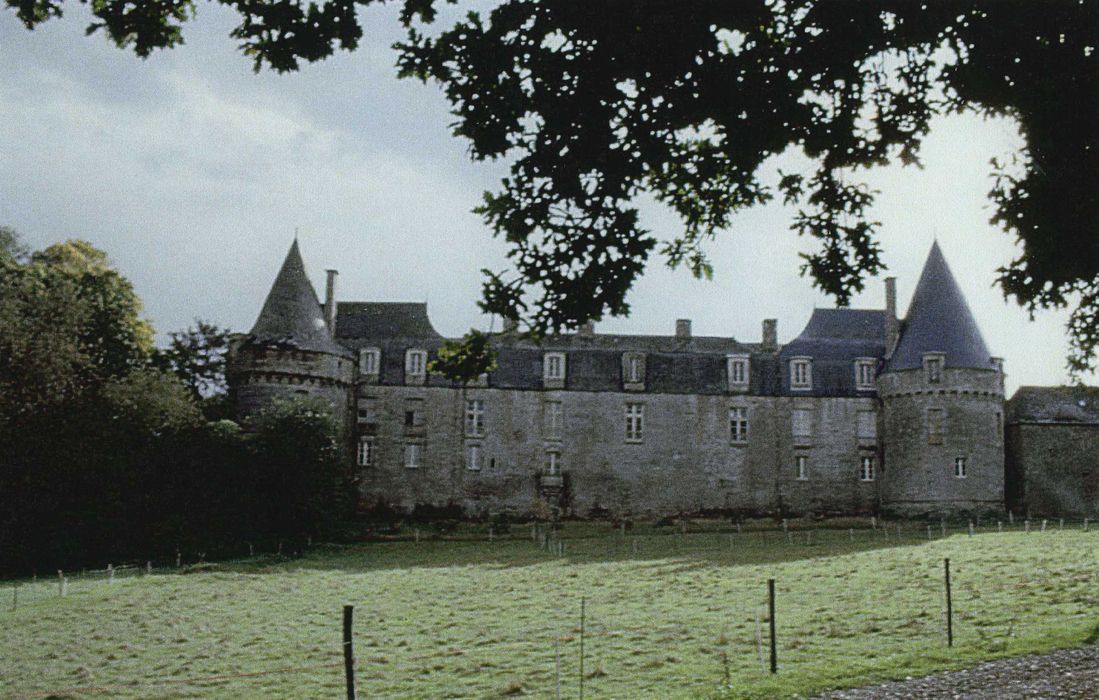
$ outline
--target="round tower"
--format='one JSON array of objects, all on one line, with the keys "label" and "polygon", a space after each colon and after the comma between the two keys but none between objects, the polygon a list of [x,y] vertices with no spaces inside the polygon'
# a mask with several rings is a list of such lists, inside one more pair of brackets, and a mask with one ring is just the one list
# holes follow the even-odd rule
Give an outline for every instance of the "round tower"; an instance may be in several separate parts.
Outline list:
[{"label": "round tower", "polygon": [[1001,360],[991,357],[974,319],[937,243],[933,245],[912,299],[897,342],[877,381],[882,407],[882,435],[883,465],[881,496],[883,509],[905,515],[942,514],[993,510],[1002,512],[1004,501],[1004,462],[1003,429],[1004,382]]},{"label": "round tower", "polygon": [[332,336],[331,321],[326,322],[324,311],[306,274],[296,239],[286,257],[254,326],[248,334],[238,334],[231,339],[227,362],[227,377],[236,415],[243,419],[262,409],[275,399],[297,397],[318,398],[330,405],[337,420],[343,425],[349,420],[349,404],[355,366],[351,354],[336,344]]}]

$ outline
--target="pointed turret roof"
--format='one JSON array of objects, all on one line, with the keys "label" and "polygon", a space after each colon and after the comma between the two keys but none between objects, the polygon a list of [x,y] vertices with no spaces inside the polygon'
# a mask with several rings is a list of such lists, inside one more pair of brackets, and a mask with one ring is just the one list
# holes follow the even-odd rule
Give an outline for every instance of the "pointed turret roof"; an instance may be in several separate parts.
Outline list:
[{"label": "pointed turret roof", "polygon": [[923,353],[940,352],[945,353],[945,367],[991,369],[994,365],[976,322],[958,286],[936,241],[932,246],[908,310],[897,346],[885,371],[921,368]]},{"label": "pointed turret roof", "polygon": [[306,274],[296,237],[269,292],[269,293],[250,335],[252,342],[286,344],[304,350],[339,354],[343,352],[331,338],[323,317],[322,308],[315,291]]}]

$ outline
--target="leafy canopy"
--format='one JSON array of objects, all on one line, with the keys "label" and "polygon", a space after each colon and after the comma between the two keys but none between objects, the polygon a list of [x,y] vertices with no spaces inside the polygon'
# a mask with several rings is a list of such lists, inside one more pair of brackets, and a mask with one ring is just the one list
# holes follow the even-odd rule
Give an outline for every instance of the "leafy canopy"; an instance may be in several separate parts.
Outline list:
[{"label": "leafy canopy", "polygon": [[[811,0],[607,0],[600,2],[505,0],[488,13],[471,12],[445,29],[428,31],[436,18],[434,0],[405,0],[401,17],[408,39],[398,46],[400,74],[441,83],[456,115],[455,134],[467,139],[474,159],[510,158],[511,172],[478,208],[495,233],[509,243],[513,270],[488,273],[482,307],[542,332],[628,312],[627,292],[654,251],[704,277],[712,272],[704,246],[739,211],[778,196],[799,207],[791,228],[819,242],[801,269],[842,305],[882,266],[874,221],[867,216],[875,195],[857,177],[864,169],[895,162],[918,166],[921,143],[934,116],[965,111],[1013,117],[1026,141],[1025,149],[1009,162],[992,162],[992,221],[1021,243],[1022,254],[998,274],[1003,293],[1029,309],[1071,306],[1072,370],[1094,369],[1099,345],[1099,199],[1099,3],[1089,0],[963,0],[854,2]],[[376,0],[329,0],[325,2],[219,0],[242,15],[233,35],[257,66],[284,72],[356,45],[363,32],[356,9]],[[181,25],[193,15],[193,3],[177,0],[152,3],[94,0],[96,27],[141,55],[182,42]],[[678,212],[684,229],[663,243],[642,227],[633,201],[646,191]],[[797,151],[813,161],[813,173],[763,181],[761,165],[773,155]],[[7,0],[29,28],[61,12],[60,0]]]}]

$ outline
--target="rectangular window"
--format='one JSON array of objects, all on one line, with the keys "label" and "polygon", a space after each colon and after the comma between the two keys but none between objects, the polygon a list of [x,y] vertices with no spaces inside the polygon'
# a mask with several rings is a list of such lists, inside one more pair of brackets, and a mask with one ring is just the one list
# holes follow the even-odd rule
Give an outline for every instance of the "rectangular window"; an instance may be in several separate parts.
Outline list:
[{"label": "rectangular window", "polygon": [[940,354],[926,354],[922,357],[928,383],[941,383],[942,373],[944,363],[944,357]]},{"label": "rectangular window", "polygon": [[376,442],[375,438],[361,438],[358,444],[357,451],[357,464],[361,467],[372,467],[376,465]]},{"label": "rectangular window", "polygon": [[366,397],[368,398],[359,399],[357,403],[357,422],[361,425],[373,425],[378,423],[378,400],[374,397]]},{"label": "rectangular window", "polygon": [[632,384],[636,384],[643,381],[642,370],[642,359],[639,355],[633,354],[624,356],[624,382]]},{"label": "rectangular window", "polygon": [[379,374],[380,366],[380,350],[377,348],[361,348],[359,356],[359,370],[361,375],[375,375]]},{"label": "rectangular window", "polygon": [[954,461],[954,476],[957,478],[966,478],[967,474],[967,461],[966,457],[956,457]]},{"label": "rectangular window", "polygon": [[561,440],[563,429],[563,407],[561,401],[548,401],[543,404],[544,410],[544,428],[543,433],[544,439],[551,440]]},{"label": "rectangular window", "polygon": [[943,444],[945,426],[944,425],[944,410],[939,408],[929,408],[927,411],[927,436],[928,444],[937,445]]},{"label": "rectangular window", "polygon": [[856,425],[857,437],[860,442],[872,442],[877,440],[877,430],[876,415],[874,411],[858,411],[856,415]]},{"label": "rectangular window", "polygon": [[875,461],[873,456],[862,456],[860,460],[860,480],[867,482],[875,480]]},{"label": "rectangular window", "polygon": [[546,459],[545,464],[546,474],[550,476],[556,476],[560,475],[561,464],[560,457],[560,453],[556,451],[548,451],[546,454]]},{"label": "rectangular window", "polygon": [[875,388],[875,360],[871,359],[860,359],[855,361],[855,372],[856,388],[860,390],[871,390]]},{"label": "rectangular window", "polygon": [[748,409],[744,407],[733,407],[729,409],[729,418],[730,440],[734,443],[745,443],[748,439]]},{"label": "rectangular window", "polygon": [[726,355],[727,367],[727,378],[730,389],[737,389],[742,390],[746,389],[749,383],[749,358],[745,355]]},{"label": "rectangular window", "polygon": [[626,427],[625,436],[626,442],[641,442],[643,438],[644,404],[634,403],[626,404],[625,411]]},{"label": "rectangular window", "polygon": [[406,352],[405,361],[405,366],[406,382],[411,380],[417,383],[422,383],[426,375],[426,369],[427,351],[415,349],[411,349]]},{"label": "rectangular window", "polygon": [[808,459],[806,455],[795,455],[796,479],[800,481],[805,481],[809,479],[808,470]]},{"label": "rectangular window", "polygon": [[477,399],[466,401],[465,420],[465,432],[466,436],[479,437],[484,435],[484,404],[483,400]]},{"label": "rectangular window", "polygon": [[405,402],[404,424],[406,428],[419,428],[424,426],[424,412],[422,399],[410,399]]},{"label": "rectangular window", "polygon": [[544,356],[543,378],[546,380],[564,380],[565,376],[565,364],[566,358],[564,353],[546,353]]},{"label": "rectangular window", "polygon": [[812,388],[812,375],[811,360],[807,358],[799,358],[790,360],[790,385],[792,389],[808,390]]},{"label": "rectangular window", "polygon": [[792,412],[792,434],[795,444],[803,445],[811,443],[812,433],[812,409],[794,409]]},{"label": "rectangular window", "polygon": [[476,444],[467,445],[467,456],[466,465],[468,470],[473,471],[480,471],[482,467],[482,449],[480,445]]},{"label": "rectangular window", "polygon": [[404,451],[404,464],[405,468],[413,469],[421,467],[421,462],[423,445],[419,443],[406,443]]}]

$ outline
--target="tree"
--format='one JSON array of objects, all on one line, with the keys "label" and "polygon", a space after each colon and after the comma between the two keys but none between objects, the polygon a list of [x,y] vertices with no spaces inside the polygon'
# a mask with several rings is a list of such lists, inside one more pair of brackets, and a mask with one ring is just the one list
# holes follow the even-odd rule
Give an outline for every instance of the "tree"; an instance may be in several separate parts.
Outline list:
[{"label": "tree", "polygon": [[195,324],[183,331],[170,332],[167,347],[154,350],[152,361],[154,366],[175,375],[189,391],[194,400],[202,404],[209,413],[208,417],[223,417],[227,403],[225,399],[227,388],[225,373],[230,331],[200,319],[195,319]]},{"label": "tree", "polygon": [[[508,240],[514,271],[487,272],[483,308],[542,332],[628,312],[626,294],[654,250],[703,277],[712,273],[704,246],[738,211],[779,196],[800,208],[791,228],[818,241],[819,249],[805,256],[802,272],[843,305],[882,265],[873,222],[866,216],[875,195],[858,179],[862,170],[892,162],[918,166],[920,146],[933,116],[966,111],[1014,118],[1027,144],[1010,162],[993,162],[992,221],[1022,244],[1023,253],[998,273],[1003,294],[1029,309],[1072,306],[1070,367],[1077,372],[1095,367],[1099,340],[1099,163],[1099,4],[1091,0],[939,0],[929,3],[802,0],[697,0],[611,0],[600,2],[504,0],[488,14],[470,13],[442,31],[428,32],[435,17],[435,0],[404,0],[401,16],[409,38],[398,47],[400,75],[440,82],[456,113],[455,134],[468,140],[474,159],[511,158],[511,172],[478,208],[496,235]],[[284,72],[356,45],[362,33],[356,8],[373,0],[335,0],[305,4],[292,0],[258,3],[218,0],[237,9],[243,21],[232,33],[257,66]],[[102,0],[92,3],[98,29],[142,55],[179,42],[194,5],[186,0],[149,4]],[[684,230],[662,242],[641,226],[633,199],[647,191],[679,213]],[[771,156],[799,152],[816,164],[812,175],[786,174],[774,182],[762,181],[762,166]],[[59,0],[8,0],[29,28],[62,11]]]}]

